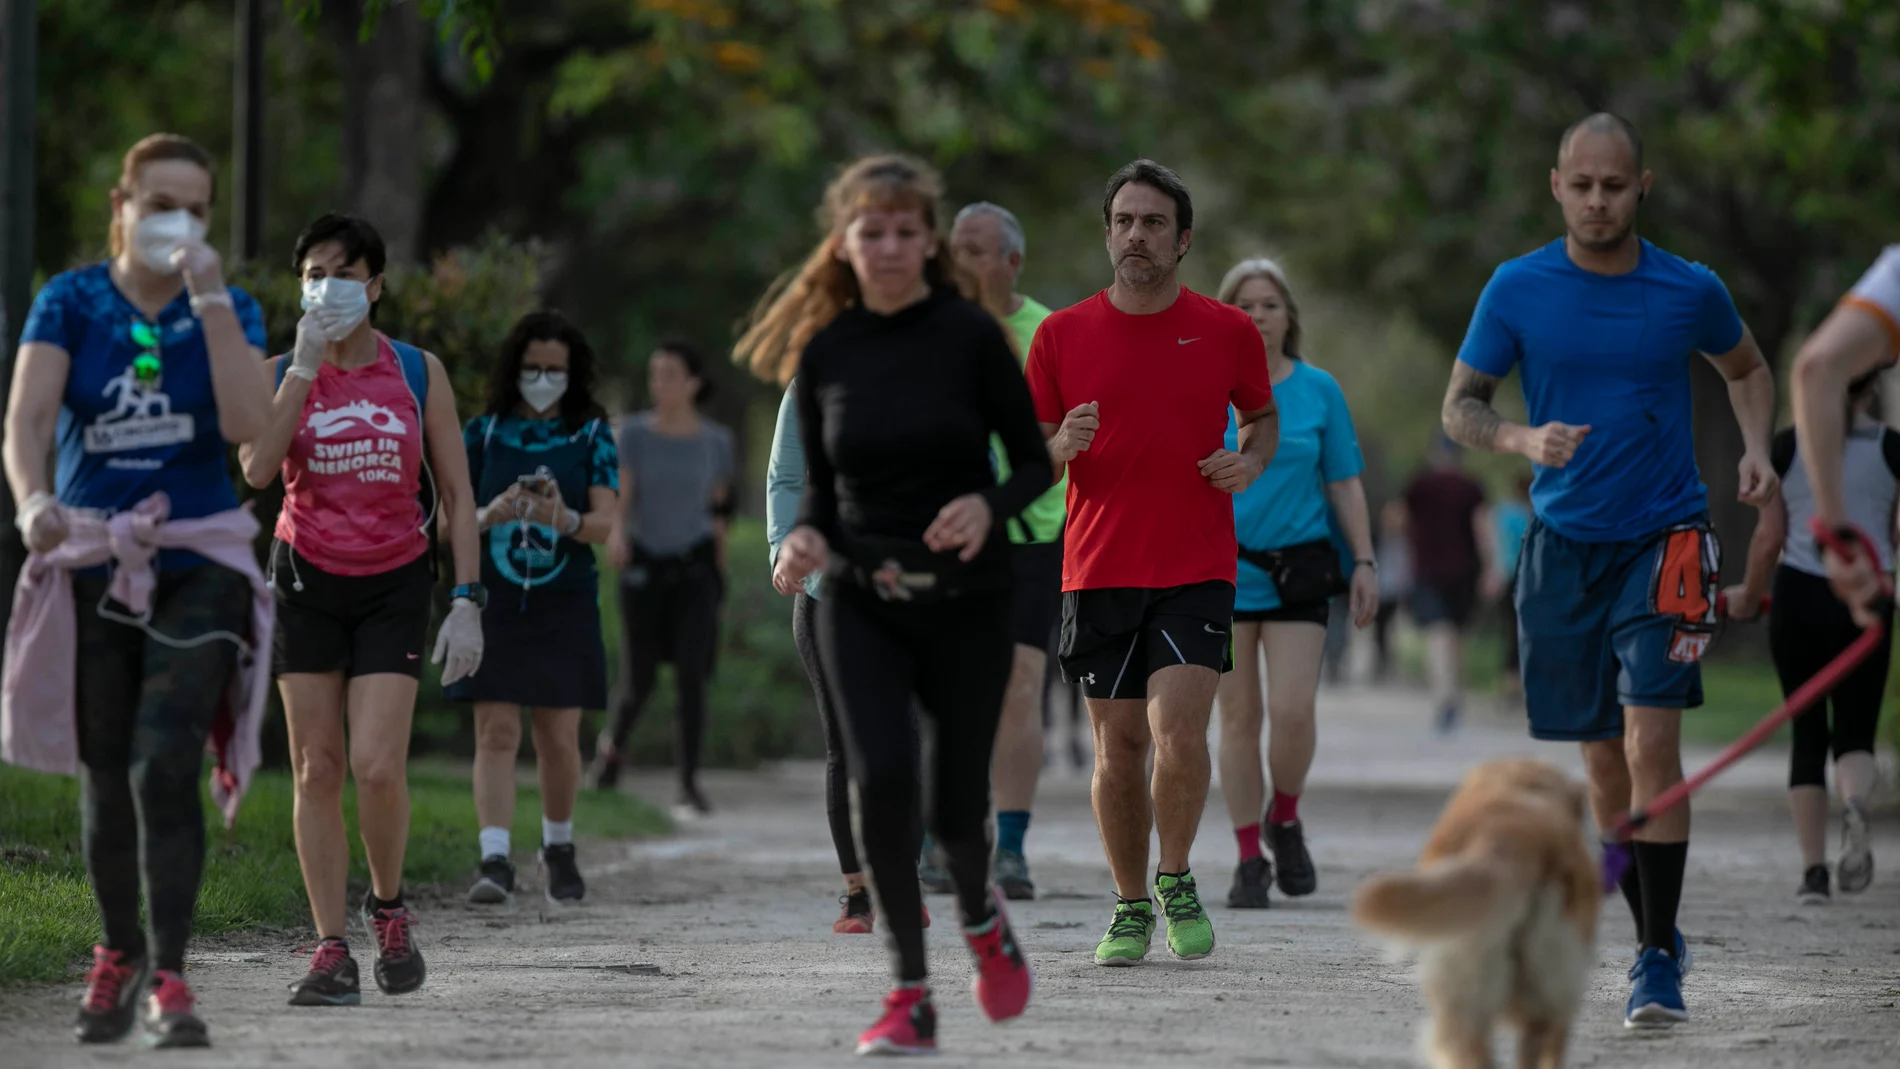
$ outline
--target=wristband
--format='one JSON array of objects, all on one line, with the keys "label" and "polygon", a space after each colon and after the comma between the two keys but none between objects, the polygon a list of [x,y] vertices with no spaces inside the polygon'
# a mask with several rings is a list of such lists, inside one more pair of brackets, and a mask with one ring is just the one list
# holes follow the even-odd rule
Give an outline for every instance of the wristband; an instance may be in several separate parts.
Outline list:
[{"label": "wristband", "polygon": [[204,294],[195,294],[190,297],[189,303],[194,316],[201,316],[204,308],[211,306],[221,306],[235,310],[233,300],[228,290],[221,290]]},{"label": "wristband", "polygon": [[559,525],[561,535],[568,537],[572,537],[579,531],[582,525],[582,518],[580,514],[563,506]]},{"label": "wristband", "polygon": [[299,366],[294,364],[285,370],[286,376],[293,376],[309,382],[313,382],[319,377],[316,369]]},{"label": "wristband", "polygon": [[1355,566],[1361,566],[1366,567],[1376,572],[1378,571],[1378,565],[1376,559],[1365,558],[1355,560]]}]

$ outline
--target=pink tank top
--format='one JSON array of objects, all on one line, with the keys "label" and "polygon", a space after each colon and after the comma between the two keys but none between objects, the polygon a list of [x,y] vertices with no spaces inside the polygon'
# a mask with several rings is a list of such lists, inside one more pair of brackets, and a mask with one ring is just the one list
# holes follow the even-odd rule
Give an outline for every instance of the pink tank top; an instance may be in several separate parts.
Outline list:
[{"label": "pink tank top", "polygon": [[348,576],[382,574],[412,562],[429,548],[419,490],[422,465],[423,419],[388,338],[378,334],[379,350],[375,363],[349,371],[324,362],[306,400],[302,421],[283,463],[285,501],[276,526],[276,536],[324,572]]}]

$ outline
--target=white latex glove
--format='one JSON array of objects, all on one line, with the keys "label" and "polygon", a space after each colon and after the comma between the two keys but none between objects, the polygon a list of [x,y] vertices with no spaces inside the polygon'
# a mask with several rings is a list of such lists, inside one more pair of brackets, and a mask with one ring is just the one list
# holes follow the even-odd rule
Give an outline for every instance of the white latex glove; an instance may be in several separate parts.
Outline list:
[{"label": "white latex glove", "polygon": [[172,256],[172,262],[184,275],[189,292],[194,296],[226,293],[226,288],[221,269],[221,257],[211,246],[201,241],[184,242]]},{"label": "white latex glove", "polygon": [[460,598],[453,600],[448,614],[440,628],[431,662],[443,666],[441,683],[446,686],[475,673],[479,668],[483,654],[483,639],[480,610],[472,600]]},{"label": "white latex glove", "polygon": [[35,553],[47,553],[61,544],[68,534],[66,521],[55,497],[46,491],[36,491],[20,504],[16,513],[16,524],[28,548]]},{"label": "white latex glove", "polygon": [[319,313],[305,312],[298,322],[295,340],[291,356],[291,370],[305,373],[303,377],[314,380],[325,354],[325,340]]}]

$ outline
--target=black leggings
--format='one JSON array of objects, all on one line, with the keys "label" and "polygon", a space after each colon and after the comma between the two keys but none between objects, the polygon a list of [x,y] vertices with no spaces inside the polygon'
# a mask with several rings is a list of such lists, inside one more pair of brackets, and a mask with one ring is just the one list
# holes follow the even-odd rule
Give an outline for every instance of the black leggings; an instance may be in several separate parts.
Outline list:
[{"label": "black leggings", "polygon": [[651,558],[635,549],[633,565],[621,576],[620,603],[622,621],[620,670],[613,701],[615,712],[609,735],[616,753],[623,752],[629,735],[655,690],[660,662],[673,662],[679,707],[676,719],[676,763],[681,786],[695,788],[707,715],[707,689],[717,645],[721,584],[710,540],[679,557]]},{"label": "black leggings", "polygon": [[[818,651],[816,625],[817,601],[801,591],[795,596],[793,626],[795,645],[810,681],[821,718],[826,747],[825,796],[827,820],[842,874],[854,875],[863,871],[855,847],[848,782],[849,771],[844,730],[835,694],[825,679]],[[918,852],[923,836],[921,806],[914,808],[916,819],[912,829],[912,856]],[[913,754],[920,754],[920,732],[912,730]]]},{"label": "black leggings", "polygon": [[[1883,642],[1869,658],[1844,678],[1831,694],[1794,719],[1789,785],[1825,787],[1829,749],[1836,759],[1847,753],[1872,750],[1891,658],[1891,646]],[[1833,595],[1826,579],[1783,566],[1777,569],[1773,591],[1774,603],[1770,618],[1771,651],[1784,694],[1789,694],[1821,671],[1860,635],[1844,605]],[[1833,712],[1831,728],[1828,714],[1830,704]],[[1891,615],[1886,624],[1891,632]]]},{"label": "black leggings", "polygon": [[[139,921],[141,880],[150,921],[149,947],[156,968],[182,972],[204,865],[206,833],[199,785],[206,740],[237,664],[237,646],[219,639],[178,650],[149,637],[139,628],[103,619],[95,610],[109,585],[105,577],[75,577],[77,674],[76,683],[84,858],[101,915],[106,946],[131,958],[145,957],[149,940]],[[217,631],[247,634],[252,591],[248,578],[220,566],[206,564],[159,574],[149,626],[171,639],[190,639]]]},{"label": "black leggings", "polygon": [[990,759],[1013,654],[1008,624],[1012,602],[1007,592],[974,594],[930,605],[887,602],[849,583],[829,583],[818,609],[818,631],[825,678],[833,684],[849,732],[850,766],[858,786],[862,846],[884,915],[899,983],[922,981],[926,974],[921,901],[912,828],[919,802],[921,769],[913,746],[912,695],[936,726],[926,819],[954,880],[964,923],[976,925],[988,917]]}]

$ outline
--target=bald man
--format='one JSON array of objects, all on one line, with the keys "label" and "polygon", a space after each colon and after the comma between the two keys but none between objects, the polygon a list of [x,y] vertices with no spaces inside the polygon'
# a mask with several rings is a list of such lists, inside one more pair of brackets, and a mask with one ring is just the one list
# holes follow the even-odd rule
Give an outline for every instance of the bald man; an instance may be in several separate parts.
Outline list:
[{"label": "bald man", "polygon": [[[1564,218],[1566,236],[1498,268],[1481,295],[1453,372],[1442,413],[1445,432],[1466,447],[1522,455],[1534,462],[1533,519],[1520,556],[1516,594],[1522,671],[1532,737],[1581,743],[1595,818],[1602,829],[1681,780],[1679,742],[1682,713],[1703,703],[1699,661],[1712,635],[1719,554],[1693,452],[1690,371],[1698,353],[1723,374],[1744,441],[1740,499],[1759,508],[1778,493],[1769,453],[1775,410],[1772,375],[1722,282],[1710,269],[1659,249],[1636,235],[1637,215],[1651,185],[1638,133],[1625,119],[1599,112],[1565,131],[1549,184]],[[1688,1018],[1680,990],[1688,953],[1675,923],[1688,850],[1689,808],[1686,802],[1658,816],[1636,834],[1622,888],[1636,921],[1640,946],[1624,1023],[1630,1028],[1666,1028]],[[1519,367],[1530,426],[1509,423],[1491,406],[1495,390],[1514,365]]]}]

